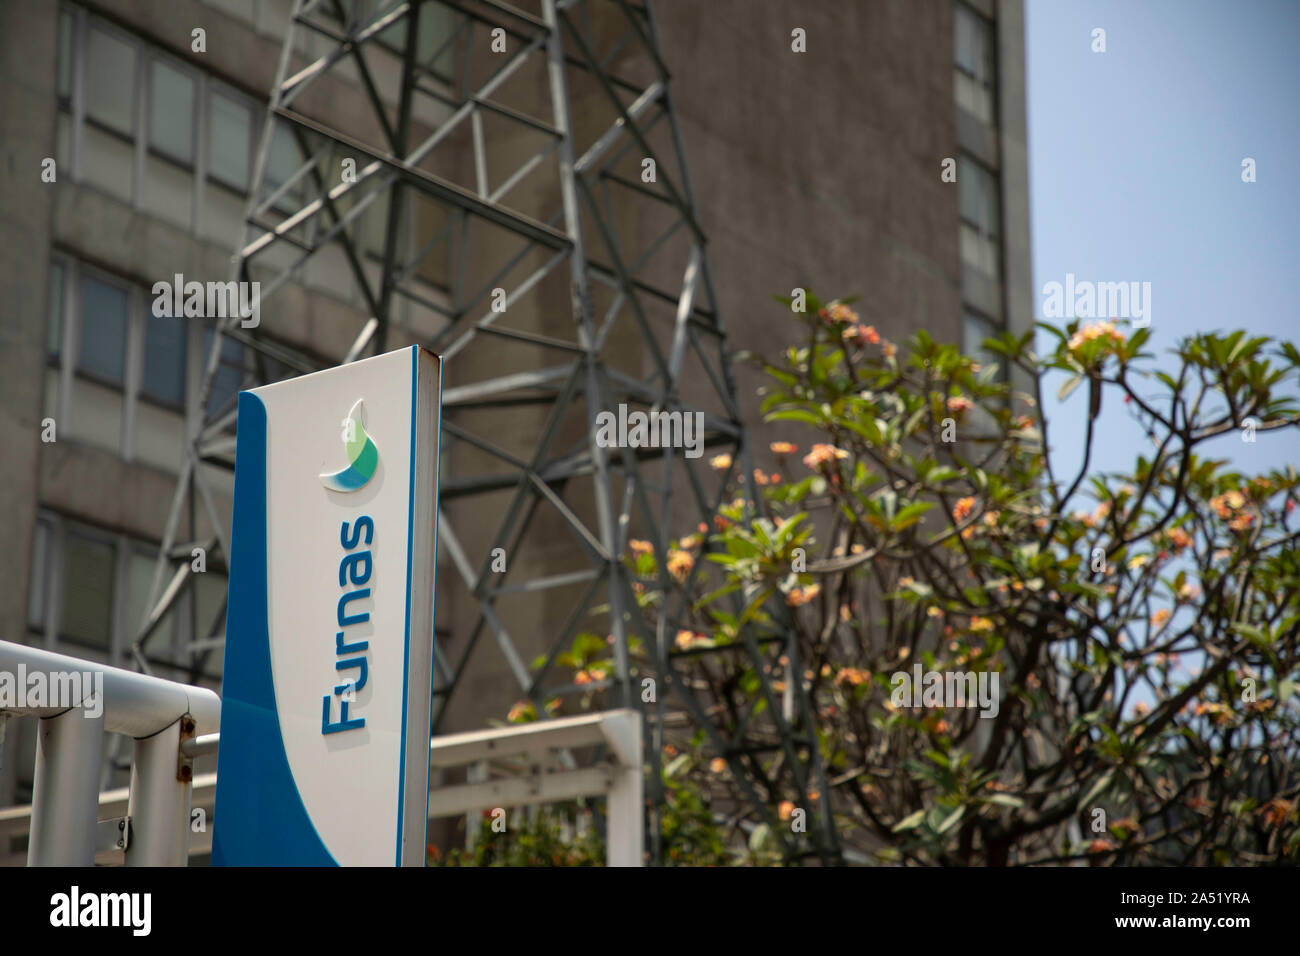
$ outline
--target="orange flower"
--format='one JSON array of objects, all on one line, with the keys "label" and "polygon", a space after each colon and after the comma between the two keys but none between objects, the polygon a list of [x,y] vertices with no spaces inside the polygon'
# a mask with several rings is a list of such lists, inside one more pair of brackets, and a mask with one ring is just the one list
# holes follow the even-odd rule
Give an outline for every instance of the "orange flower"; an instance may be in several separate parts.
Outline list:
[{"label": "orange flower", "polygon": [[639,539],[633,539],[629,541],[629,547],[632,552],[637,555],[644,554],[649,554],[653,552],[653,546],[651,542]]},{"label": "orange flower", "polygon": [[727,454],[722,454],[711,458],[709,464],[715,470],[720,471],[724,471],[730,468],[732,464],[732,457]]},{"label": "orange flower", "polygon": [[1084,326],[1078,329],[1070,339],[1067,346],[1069,351],[1075,352],[1082,348],[1086,343],[1099,338],[1107,338],[1110,345],[1122,345],[1126,340],[1124,335],[1109,320]]},{"label": "orange flower", "polygon": [[858,314],[846,305],[836,302],[819,310],[819,315],[830,324],[849,324],[858,322]]},{"label": "orange flower", "polygon": [[1221,519],[1229,519],[1246,505],[1248,499],[1239,491],[1232,490],[1211,498],[1209,503]]},{"label": "orange flower", "polygon": [[973,616],[970,621],[969,626],[969,630],[974,633],[989,633],[993,631],[994,627],[993,621],[988,618],[980,616]]},{"label": "orange flower", "polygon": [[810,452],[803,460],[804,464],[812,470],[817,470],[822,466],[835,460],[841,460],[849,457],[849,452],[829,444],[820,443],[814,444]]},{"label": "orange flower", "polygon": [[769,479],[761,469],[755,468],[753,472],[753,475],[755,483],[760,486],[767,486],[769,483]]},{"label": "orange flower", "polygon": [[812,584],[805,587],[797,587],[793,588],[787,593],[786,598],[787,604],[793,607],[797,607],[802,606],[810,602],[820,591],[820,585],[816,584]]},{"label": "orange flower", "polygon": [[949,413],[953,415],[959,415],[963,414],[969,409],[973,407],[973,402],[969,399],[963,396],[958,395],[947,398],[946,406]]},{"label": "orange flower", "polygon": [[709,766],[712,773],[717,774],[723,773],[727,768],[727,764],[725,759],[720,757],[715,757],[710,762]]},{"label": "orange flower", "polygon": [[787,820],[791,818],[795,809],[795,805],[792,801],[786,800],[779,805],[778,815],[781,820]]},{"label": "orange flower", "polygon": [[844,342],[856,342],[860,347],[864,344],[878,344],[881,340],[879,335],[873,326],[857,325],[845,329],[841,335]]},{"label": "orange flower", "polygon": [[882,352],[886,358],[891,359],[895,357],[897,350],[896,346],[889,342],[885,342],[882,346]]},{"label": "orange flower", "polygon": [[1275,798],[1260,809],[1259,813],[1264,816],[1273,827],[1279,828],[1283,825],[1295,809],[1295,803],[1281,798]]},{"label": "orange flower", "polygon": [[515,703],[508,714],[507,719],[511,722],[518,722],[524,720],[532,711],[532,706],[530,702],[526,701],[522,701]]},{"label": "orange flower", "polygon": [[683,581],[694,567],[695,559],[690,553],[679,549],[673,549],[668,552],[668,570],[678,581]]},{"label": "orange flower", "polygon": [[953,509],[953,518],[955,523],[959,523],[966,519],[971,513],[977,500],[973,497],[963,497],[957,501]]},{"label": "orange flower", "polygon": [[871,677],[870,672],[855,668],[842,668],[835,677],[835,683],[840,684],[847,684],[855,686],[868,682]]},{"label": "orange flower", "polygon": [[798,446],[792,443],[783,441],[779,441],[770,443],[769,447],[772,453],[781,459],[798,451]]},{"label": "orange flower", "polygon": [[1151,621],[1153,626],[1157,629],[1163,628],[1173,614],[1169,608],[1159,608],[1152,616]]},{"label": "orange flower", "polygon": [[703,635],[699,635],[692,631],[683,629],[677,632],[674,643],[679,650],[689,650],[701,641]]}]

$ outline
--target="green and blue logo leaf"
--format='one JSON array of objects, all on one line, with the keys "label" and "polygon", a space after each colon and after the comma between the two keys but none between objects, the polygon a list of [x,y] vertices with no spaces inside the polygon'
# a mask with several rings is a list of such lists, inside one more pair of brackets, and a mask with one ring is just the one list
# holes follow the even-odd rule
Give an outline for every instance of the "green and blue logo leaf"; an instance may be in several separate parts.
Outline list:
[{"label": "green and blue logo leaf", "polygon": [[379,459],[376,445],[365,430],[363,400],[357,399],[344,423],[343,439],[349,465],[337,472],[320,474],[320,479],[327,489],[342,492],[351,492],[360,489],[370,481],[376,471]]}]

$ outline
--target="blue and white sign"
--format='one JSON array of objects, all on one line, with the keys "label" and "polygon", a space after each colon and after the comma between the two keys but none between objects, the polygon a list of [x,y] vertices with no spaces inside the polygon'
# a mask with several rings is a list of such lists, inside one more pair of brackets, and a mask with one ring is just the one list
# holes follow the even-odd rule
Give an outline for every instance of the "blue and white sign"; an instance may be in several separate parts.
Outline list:
[{"label": "blue and white sign", "polygon": [[425,865],[441,384],[440,359],[414,347],[240,393],[221,728],[213,839],[214,865]]}]

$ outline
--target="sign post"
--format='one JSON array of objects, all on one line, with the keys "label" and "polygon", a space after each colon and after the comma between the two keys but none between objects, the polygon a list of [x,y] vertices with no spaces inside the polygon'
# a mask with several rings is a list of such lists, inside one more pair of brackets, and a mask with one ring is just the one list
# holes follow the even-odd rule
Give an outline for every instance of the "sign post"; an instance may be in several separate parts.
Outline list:
[{"label": "sign post", "polygon": [[215,865],[424,865],[426,844],[441,391],[441,359],[417,346],[239,394],[234,513],[213,850]]}]

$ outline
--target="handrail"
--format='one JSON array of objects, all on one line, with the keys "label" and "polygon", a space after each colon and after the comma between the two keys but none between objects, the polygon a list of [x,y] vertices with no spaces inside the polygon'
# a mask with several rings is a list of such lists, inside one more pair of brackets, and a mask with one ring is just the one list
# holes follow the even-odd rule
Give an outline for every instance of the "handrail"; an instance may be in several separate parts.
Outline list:
[{"label": "handrail", "polygon": [[[220,699],[212,690],[179,683],[21,644],[0,641],[0,671],[53,674],[69,672],[103,674],[105,730],[137,738],[149,737],[164,729],[186,713],[194,719],[196,735],[219,731]],[[54,717],[66,711],[68,707],[0,707],[0,712],[20,716]]]},{"label": "handrail", "polygon": [[[0,641],[0,679],[7,689],[0,701],[0,720],[15,716],[40,718],[28,850],[28,865],[91,865],[95,853],[100,795],[98,790],[106,730],[135,738],[128,815],[122,822],[126,865],[185,865],[188,855],[193,767],[181,744],[197,734],[215,735],[220,725],[220,698],[210,689],[187,685],[25,645]],[[42,700],[29,701],[28,692],[44,691]]]}]

